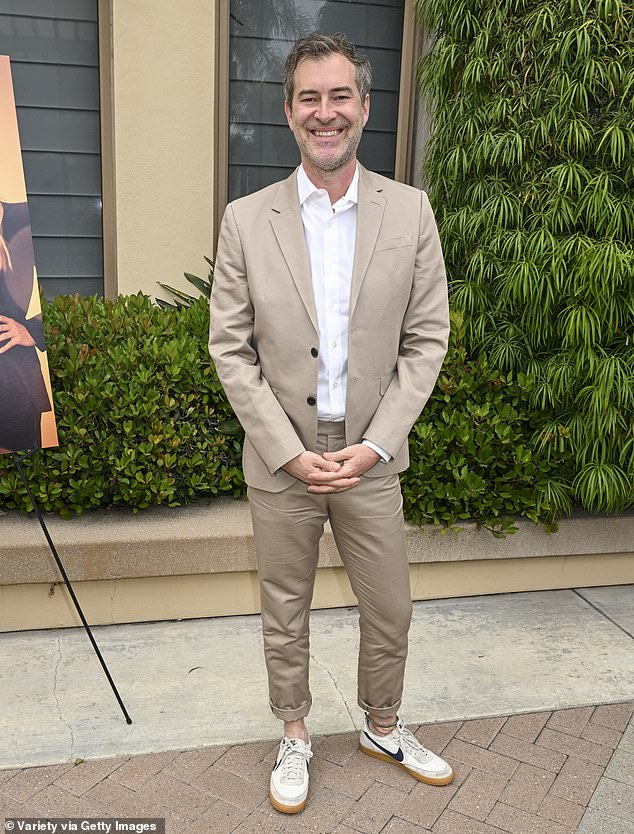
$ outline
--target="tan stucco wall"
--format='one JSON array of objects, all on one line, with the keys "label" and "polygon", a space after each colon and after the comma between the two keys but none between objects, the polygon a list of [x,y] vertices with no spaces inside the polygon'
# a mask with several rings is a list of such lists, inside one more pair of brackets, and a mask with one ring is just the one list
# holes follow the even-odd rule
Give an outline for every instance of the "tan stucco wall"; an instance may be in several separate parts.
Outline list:
[{"label": "tan stucco wall", "polygon": [[183,4],[167,0],[112,0],[112,69],[114,92],[115,185],[118,292],[125,295],[139,291],[168,298],[157,285],[157,281],[188,288],[183,271],[206,276],[207,268],[202,255],[212,256],[213,157],[214,13],[214,0],[188,0]]}]

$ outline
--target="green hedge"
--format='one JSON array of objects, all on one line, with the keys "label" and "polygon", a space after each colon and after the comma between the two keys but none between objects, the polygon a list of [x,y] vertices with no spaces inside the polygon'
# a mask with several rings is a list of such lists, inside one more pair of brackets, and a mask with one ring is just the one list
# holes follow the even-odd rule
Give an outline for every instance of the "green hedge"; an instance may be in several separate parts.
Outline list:
[{"label": "green hedge", "polygon": [[[240,467],[241,433],[219,383],[207,351],[208,306],[204,298],[180,309],[161,309],[141,294],[106,302],[94,298],[60,297],[43,307],[60,447],[39,451],[23,463],[40,507],[67,516],[98,507],[126,506],[138,509],[157,504],[176,506],[205,496],[244,495],[245,485]],[[510,529],[509,516],[522,515],[552,527],[557,473],[545,454],[531,450],[530,437],[535,416],[529,406],[524,379],[499,375],[483,357],[469,360],[462,342],[462,320],[454,314],[450,348],[438,386],[410,438],[412,466],[402,477],[406,517],[414,522],[450,525],[459,519],[473,519],[495,531]],[[0,459],[0,505],[30,511],[28,499],[8,456]]]},{"label": "green hedge", "polygon": [[[106,302],[92,298],[60,296],[50,304],[42,303],[60,446],[38,452],[23,463],[40,508],[68,515],[99,507],[125,505],[138,509],[155,504],[177,505],[205,495],[244,494],[245,488],[240,466],[240,438],[220,433],[218,429],[233,418],[206,349],[207,308],[203,302],[178,311],[159,309],[142,294]],[[3,506],[29,511],[29,501],[9,459],[0,459],[0,501]]]},{"label": "green hedge", "polygon": [[409,436],[411,467],[401,475],[406,519],[418,524],[433,523],[449,526],[459,520],[474,520],[495,534],[515,531],[511,517],[519,515],[544,524],[549,531],[556,530],[555,516],[567,489],[565,474],[570,468],[570,455],[553,434],[544,447],[536,449],[530,438],[540,414],[529,403],[530,384],[523,375],[502,374],[491,365],[484,354],[471,360],[464,345],[464,326],[462,314],[453,312],[449,350],[435,390]]}]

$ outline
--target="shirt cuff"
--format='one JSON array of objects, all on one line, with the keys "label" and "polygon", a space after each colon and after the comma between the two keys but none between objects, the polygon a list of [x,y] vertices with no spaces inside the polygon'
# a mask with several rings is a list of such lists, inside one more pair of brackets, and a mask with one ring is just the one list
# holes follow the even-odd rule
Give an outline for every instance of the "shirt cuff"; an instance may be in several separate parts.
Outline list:
[{"label": "shirt cuff", "polygon": [[389,463],[392,458],[392,456],[383,449],[369,440],[365,439],[362,440],[362,444],[367,446],[374,450],[382,459],[384,463]]}]

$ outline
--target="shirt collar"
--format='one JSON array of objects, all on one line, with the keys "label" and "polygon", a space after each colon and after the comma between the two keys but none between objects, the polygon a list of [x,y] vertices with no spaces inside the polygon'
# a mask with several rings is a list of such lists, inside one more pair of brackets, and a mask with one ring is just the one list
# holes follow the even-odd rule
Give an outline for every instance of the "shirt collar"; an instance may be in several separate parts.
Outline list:
[{"label": "shirt collar", "polygon": [[[320,190],[312,182],[308,177],[301,163],[297,170],[297,179],[298,193],[300,205],[303,205],[312,194]],[[358,203],[359,164],[355,166],[355,172],[348,188],[345,194],[335,205],[347,202]]]}]

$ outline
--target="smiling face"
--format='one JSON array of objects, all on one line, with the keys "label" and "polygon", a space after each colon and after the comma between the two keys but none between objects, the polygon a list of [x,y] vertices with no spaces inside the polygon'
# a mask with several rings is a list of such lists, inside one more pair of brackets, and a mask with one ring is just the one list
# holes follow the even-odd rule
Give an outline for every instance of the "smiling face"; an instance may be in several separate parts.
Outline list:
[{"label": "smiling face", "polygon": [[353,161],[369,114],[369,95],[362,102],[356,83],[355,66],[342,55],[335,53],[319,60],[304,59],[295,70],[292,105],[285,104],[285,111],[289,126],[293,132],[300,151],[304,167],[321,172],[334,172],[340,170]]}]

